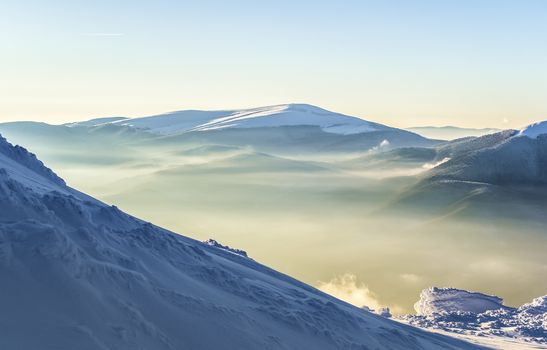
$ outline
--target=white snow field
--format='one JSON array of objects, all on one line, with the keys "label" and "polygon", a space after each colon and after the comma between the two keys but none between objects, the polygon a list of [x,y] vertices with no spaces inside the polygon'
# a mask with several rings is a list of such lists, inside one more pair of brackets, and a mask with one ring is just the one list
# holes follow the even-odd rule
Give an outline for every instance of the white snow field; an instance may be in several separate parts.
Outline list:
[{"label": "white snow field", "polygon": [[0,303],[0,349],[54,349],[58,350],[119,349],[386,349],[474,349],[482,347],[453,338],[428,332],[381,317],[352,306],[245,257],[242,252],[230,249],[215,242],[203,243],[165,230],[125,214],[115,207],[104,204],[66,186],[64,182],[25,149],[13,146],[0,137]]},{"label": "white snow field", "polygon": [[440,288],[432,287],[422,291],[420,299],[415,305],[417,315],[406,315],[398,318],[402,321],[416,326],[441,332],[451,333],[468,340],[502,349],[547,349],[547,295],[536,298],[532,301],[517,308],[507,307],[499,297],[452,288]]},{"label": "white snow field", "polygon": [[389,127],[342,114],[328,111],[318,107],[306,104],[285,104],[271,106],[239,110],[204,111],[194,110],[188,110],[153,116],[137,118],[108,120],[108,118],[93,120],[80,123],[72,123],[68,126],[90,126],[110,123],[129,126],[162,135],[171,135],[191,131],[204,131],[231,128],[254,128],[292,126],[317,126],[326,132],[341,134],[356,134],[382,130],[389,130]]}]

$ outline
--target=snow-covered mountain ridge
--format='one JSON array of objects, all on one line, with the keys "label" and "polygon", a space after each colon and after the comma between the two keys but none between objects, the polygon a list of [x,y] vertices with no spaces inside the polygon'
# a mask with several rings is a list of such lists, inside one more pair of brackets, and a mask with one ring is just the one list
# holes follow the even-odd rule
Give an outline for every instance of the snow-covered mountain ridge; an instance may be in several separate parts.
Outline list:
[{"label": "snow-covered mountain ridge", "polygon": [[105,118],[97,120],[95,124],[91,121],[67,124],[71,126],[85,126],[100,125],[110,123],[118,125],[124,125],[162,135],[171,135],[191,131],[206,131],[233,128],[250,128],[296,126],[317,126],[326,132],[346,135],[391,129],[386,126],[343,114],[328,111],[318,107],[306,104],[283,104],[249,109],[235,110],[209,111],[188,110],[153,116],[128,119],[117,119],[109,120]]},{"label": "snow-covered mountain ridge", "polygon": [[480,347],[455,339],[430,333],[385,319],[354,307],[243,256],[214,245],[205,244],[170,232],[127,215],[115,207],[106,205],[74,190],[59,182],[23,148],[17,149],[0,138],[0,279],[9,282],[1,285],[0,293],[0,348],[13,349],[259,349],[472,349]]}]

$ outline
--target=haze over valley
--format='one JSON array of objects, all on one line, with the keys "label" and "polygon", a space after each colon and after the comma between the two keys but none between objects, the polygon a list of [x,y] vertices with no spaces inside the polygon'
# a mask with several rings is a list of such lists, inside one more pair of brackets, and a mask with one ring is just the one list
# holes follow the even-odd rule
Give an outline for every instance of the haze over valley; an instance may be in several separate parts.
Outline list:
[{"label": "haze over valley", "polygon": [[[543,228],[547,221],[545,188],[546,170],[545,137],[510,130],[449,141],[428,138],[412,132],[302,104],[289,104],[241,110],[207,111],[184,111],[136,119],[110,118],[56,125],[32,122],[0,123],[0,134],[35,153],[72,186],[147,221],[200,240],[211,238],[247,251],[256,259],[274,268],[356,304],[365,303],[374,308],[389,306],[394,314],[410,313],[421,290],[430,286],[450,286],[503,296],[508,305],[517,306],[545,293],[547,265],[544,255],[547,241]],[[522,159],[523,146],[530,159]]]},{"label": "haze over valley", "polygon": [[499,1],[495,0],[219,1],[130,1],[8,0],[0,2],[0,339],[0,350],[527,350],[547,349],[547,0]]}]

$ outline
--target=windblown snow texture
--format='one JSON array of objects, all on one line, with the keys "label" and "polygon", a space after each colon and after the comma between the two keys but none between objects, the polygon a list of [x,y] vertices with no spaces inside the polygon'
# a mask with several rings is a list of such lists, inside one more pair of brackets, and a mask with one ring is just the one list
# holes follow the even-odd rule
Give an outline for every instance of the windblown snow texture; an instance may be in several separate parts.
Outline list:
[{"label": "windblown snow texture", "polygon": [[427,316],[437,313],[466,312],[481,313],[489,310],[493,310],[506,307],[503,306],[503,299],[496,296],[491,296],[475,292],[470,292],[453,288],[441,288],[433,287],[428,289],[423,290],[420,295],[420,300],[414,306],[418,315]]},{"label": "windblown snow texture", "polygon": [[432,328],[461,334],[486,336],[504,338],[513,338],[528,342],[547,344],[547,295],[535,299],[531,302],[523,305],[518,308],[512,308],[503,305],[503,300],[496,296],[491,296],[475,292],[470,292],[453,288],[438,288],[434,287],[421,291],[420,300],[414,305],[418,315],[407,315],[400,318],[413,325],[424,328]]},{"label": "windblown snow texture", "polygon": [[210,245],[177,235],[127,215],[115,207],[106,205],[68,187],[52,172],[22,148],[14,147],[0,139],[0,280],[4,281],[0,289],[0,349],[156,349],[472,349],[478,347],[456,339],[430,333],[380,317],[347,304],[306,285],[215,244]]}]

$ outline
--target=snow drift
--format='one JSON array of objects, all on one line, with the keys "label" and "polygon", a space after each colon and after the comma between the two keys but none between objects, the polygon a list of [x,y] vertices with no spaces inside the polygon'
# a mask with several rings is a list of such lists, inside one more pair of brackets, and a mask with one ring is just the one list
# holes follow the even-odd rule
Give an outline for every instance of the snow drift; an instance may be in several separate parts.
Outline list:
[{"label": "snow drift", "polygon": [[0,277],[3,282],[0,291],[0,349],[299,349],[460,349],[477,348],[471,344],[397,323],[354,307],[262,265],[215,242],[203,243],[167,231],[137,219],[68,187],[55,174],[22,148],[13,147],[2,138],[0,144]]},{"label": "snow drift", "polygon": [[420,300],[414,305],[418,315],[406,315],[399,318],[417,327],[437,329],[464,335],[495,337],[499,339],[508,338],[528,342],[547,344],[547,295],[535,299],[531,302],[523,305],[518,308],[513,308],[503,305],[503,300],[496,296],[491,296],[480,293],[451,288],[433,288],[424,289],[420,295]]},{"label": "snow drift", "polygon": [[493,310],[506,307],[503,306],[503,299],[496,296],[491,296],[475,292],[470,292],[453,288],[442,288],[432,287],[422,291],[420,295],[420,299],[414,306],[418,315],[427,316],[438,313],[465,312],[481,313],[489,310]]}]

